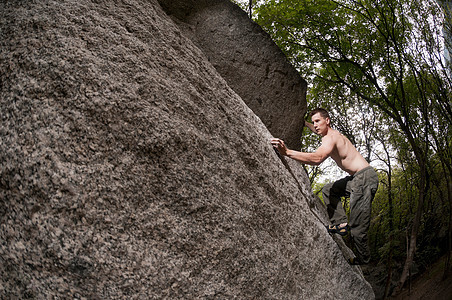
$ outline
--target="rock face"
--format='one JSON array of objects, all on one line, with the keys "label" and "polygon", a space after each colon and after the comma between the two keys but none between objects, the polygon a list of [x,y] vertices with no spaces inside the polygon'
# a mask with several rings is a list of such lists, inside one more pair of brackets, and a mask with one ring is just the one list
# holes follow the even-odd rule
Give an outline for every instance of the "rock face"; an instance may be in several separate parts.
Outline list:
[{"label": "rock face", "polygon": [[11,1],[0,2],[0,138],[0,298],[147,299],[230,299],[372,299],[373,292],[356,267],[349,266],[344,257],[341,240],[334,240],[324,231],[325,213],[312,194],[307,177],[296,163],[278,158],[268,141],[271,135],[267,128],[220,74],[208,57],[167,14],[156,0],[102,1]]},{"label": "rock face", "polygon": [[306,112],[306,83],[289,63],[281,51],[262,28],[248,18],[245,12],[229,1],[219,0],[158,0],[163,8],[179,26],[185,35],[189,37],[204,53],[215,68],[226,81],[231,88],[236,92],[263,122],[271,133],[275,136],[283,138],[289,147],[295,149],[301,149],[301,143],[300,139],[304,123],[303,117]]}]

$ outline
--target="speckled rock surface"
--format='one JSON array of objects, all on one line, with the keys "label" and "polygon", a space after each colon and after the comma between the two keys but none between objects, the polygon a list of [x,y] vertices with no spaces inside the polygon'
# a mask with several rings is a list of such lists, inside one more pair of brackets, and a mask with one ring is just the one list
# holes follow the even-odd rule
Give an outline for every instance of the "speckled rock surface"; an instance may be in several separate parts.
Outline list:
[{"label": "speckled rock surface", "polygon": [[289,63],[285,56],[272,40],[270,36],[258,25],[249,19],[244,11],[231,2],[222,0],[158,0],[162,7],[181,29],[204,53],[208,59],[228,84],[245,102],[262,121],[273,135],[284,139],[287,145],[293,149],[301,149],[301,136],[304,124],[304,116],[307,110],[306,99],[307,83]]},{"label": "speckled rock surface", "polygon": [[279,159],[268,142],[271,135],[264,124],[230,87],[199,48],[180,29],[155,0],[106,1],[0,1],[0,299],[232,299],[371,299],[374,295],[357,268],[348,266],[338,244],[323,230],[324,211],[312,194],[307,178],[297,164]]}]

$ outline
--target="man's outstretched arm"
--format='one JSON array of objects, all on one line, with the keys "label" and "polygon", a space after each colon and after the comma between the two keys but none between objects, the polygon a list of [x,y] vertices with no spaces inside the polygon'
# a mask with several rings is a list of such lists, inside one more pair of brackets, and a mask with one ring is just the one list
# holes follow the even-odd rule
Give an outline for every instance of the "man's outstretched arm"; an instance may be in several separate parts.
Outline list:
[{"label": "man's outstretched arm", "polygon": [[289,157],[303,163],[311,165],[318,165],[324,161],[330,154],[333,148],[333,144],[327,139],[315,152],[311,153],[301,152],[293,150],[288,149],[285,145],[283,140],[276,138],[272,138],[271,142],[274,148],[276,148],[281,155]]}]

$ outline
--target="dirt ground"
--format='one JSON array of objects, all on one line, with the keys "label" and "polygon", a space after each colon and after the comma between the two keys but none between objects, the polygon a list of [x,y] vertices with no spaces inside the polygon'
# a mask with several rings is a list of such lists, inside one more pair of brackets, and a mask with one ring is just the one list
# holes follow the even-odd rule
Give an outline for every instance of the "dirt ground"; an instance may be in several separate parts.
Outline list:
[{"label": "dirt ground", "polygon": [[411,292],[407,287],[396,297],[392,297],[389,299],[402,300],[428,300],[432,299],[437,300],[452,300],[452,273],[444,280],[442,280],[443,275],[444,271],[445,261],[445,256],[436,263],[425,273],[421,276],[413,281],[411,285]]}]

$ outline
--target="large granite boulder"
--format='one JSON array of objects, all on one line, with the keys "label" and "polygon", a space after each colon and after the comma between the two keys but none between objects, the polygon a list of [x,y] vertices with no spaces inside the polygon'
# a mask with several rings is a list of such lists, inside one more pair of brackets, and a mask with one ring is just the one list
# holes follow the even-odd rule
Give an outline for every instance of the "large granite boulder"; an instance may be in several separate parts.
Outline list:
[{"label": "large granite boulder", "polygon": [[306,101],[306,94],[307,84],[299,75],[297,71],[291,66],[282,52],[271,39],[269,35],[257,24],[250,20],[245,12],[231,2],[222,0],[158,0],[162,7],[181,29],[185,36],[189,37],[204,53],[215,68],[231,87],[264,123],[272,135],[283,138],[288,146],[293,149],[301,149],[301,136],[304,124],[304,117],[307,108]]},{"label": "large granite boulder", "polygon": [[324,231],[325,213],[312,194],[306,175],[296,163],[279,158],[269,144],[270,133],[265,125],[229,85],[205,54],[164,11],[156,0],[102,1],[32,1],[10,0],[0,2],[0,298],[5,299],[205,299],[370,299],[374,294],[357,267],[349,266],[344,257],[350,254],[339,238],[335,240]]}]

